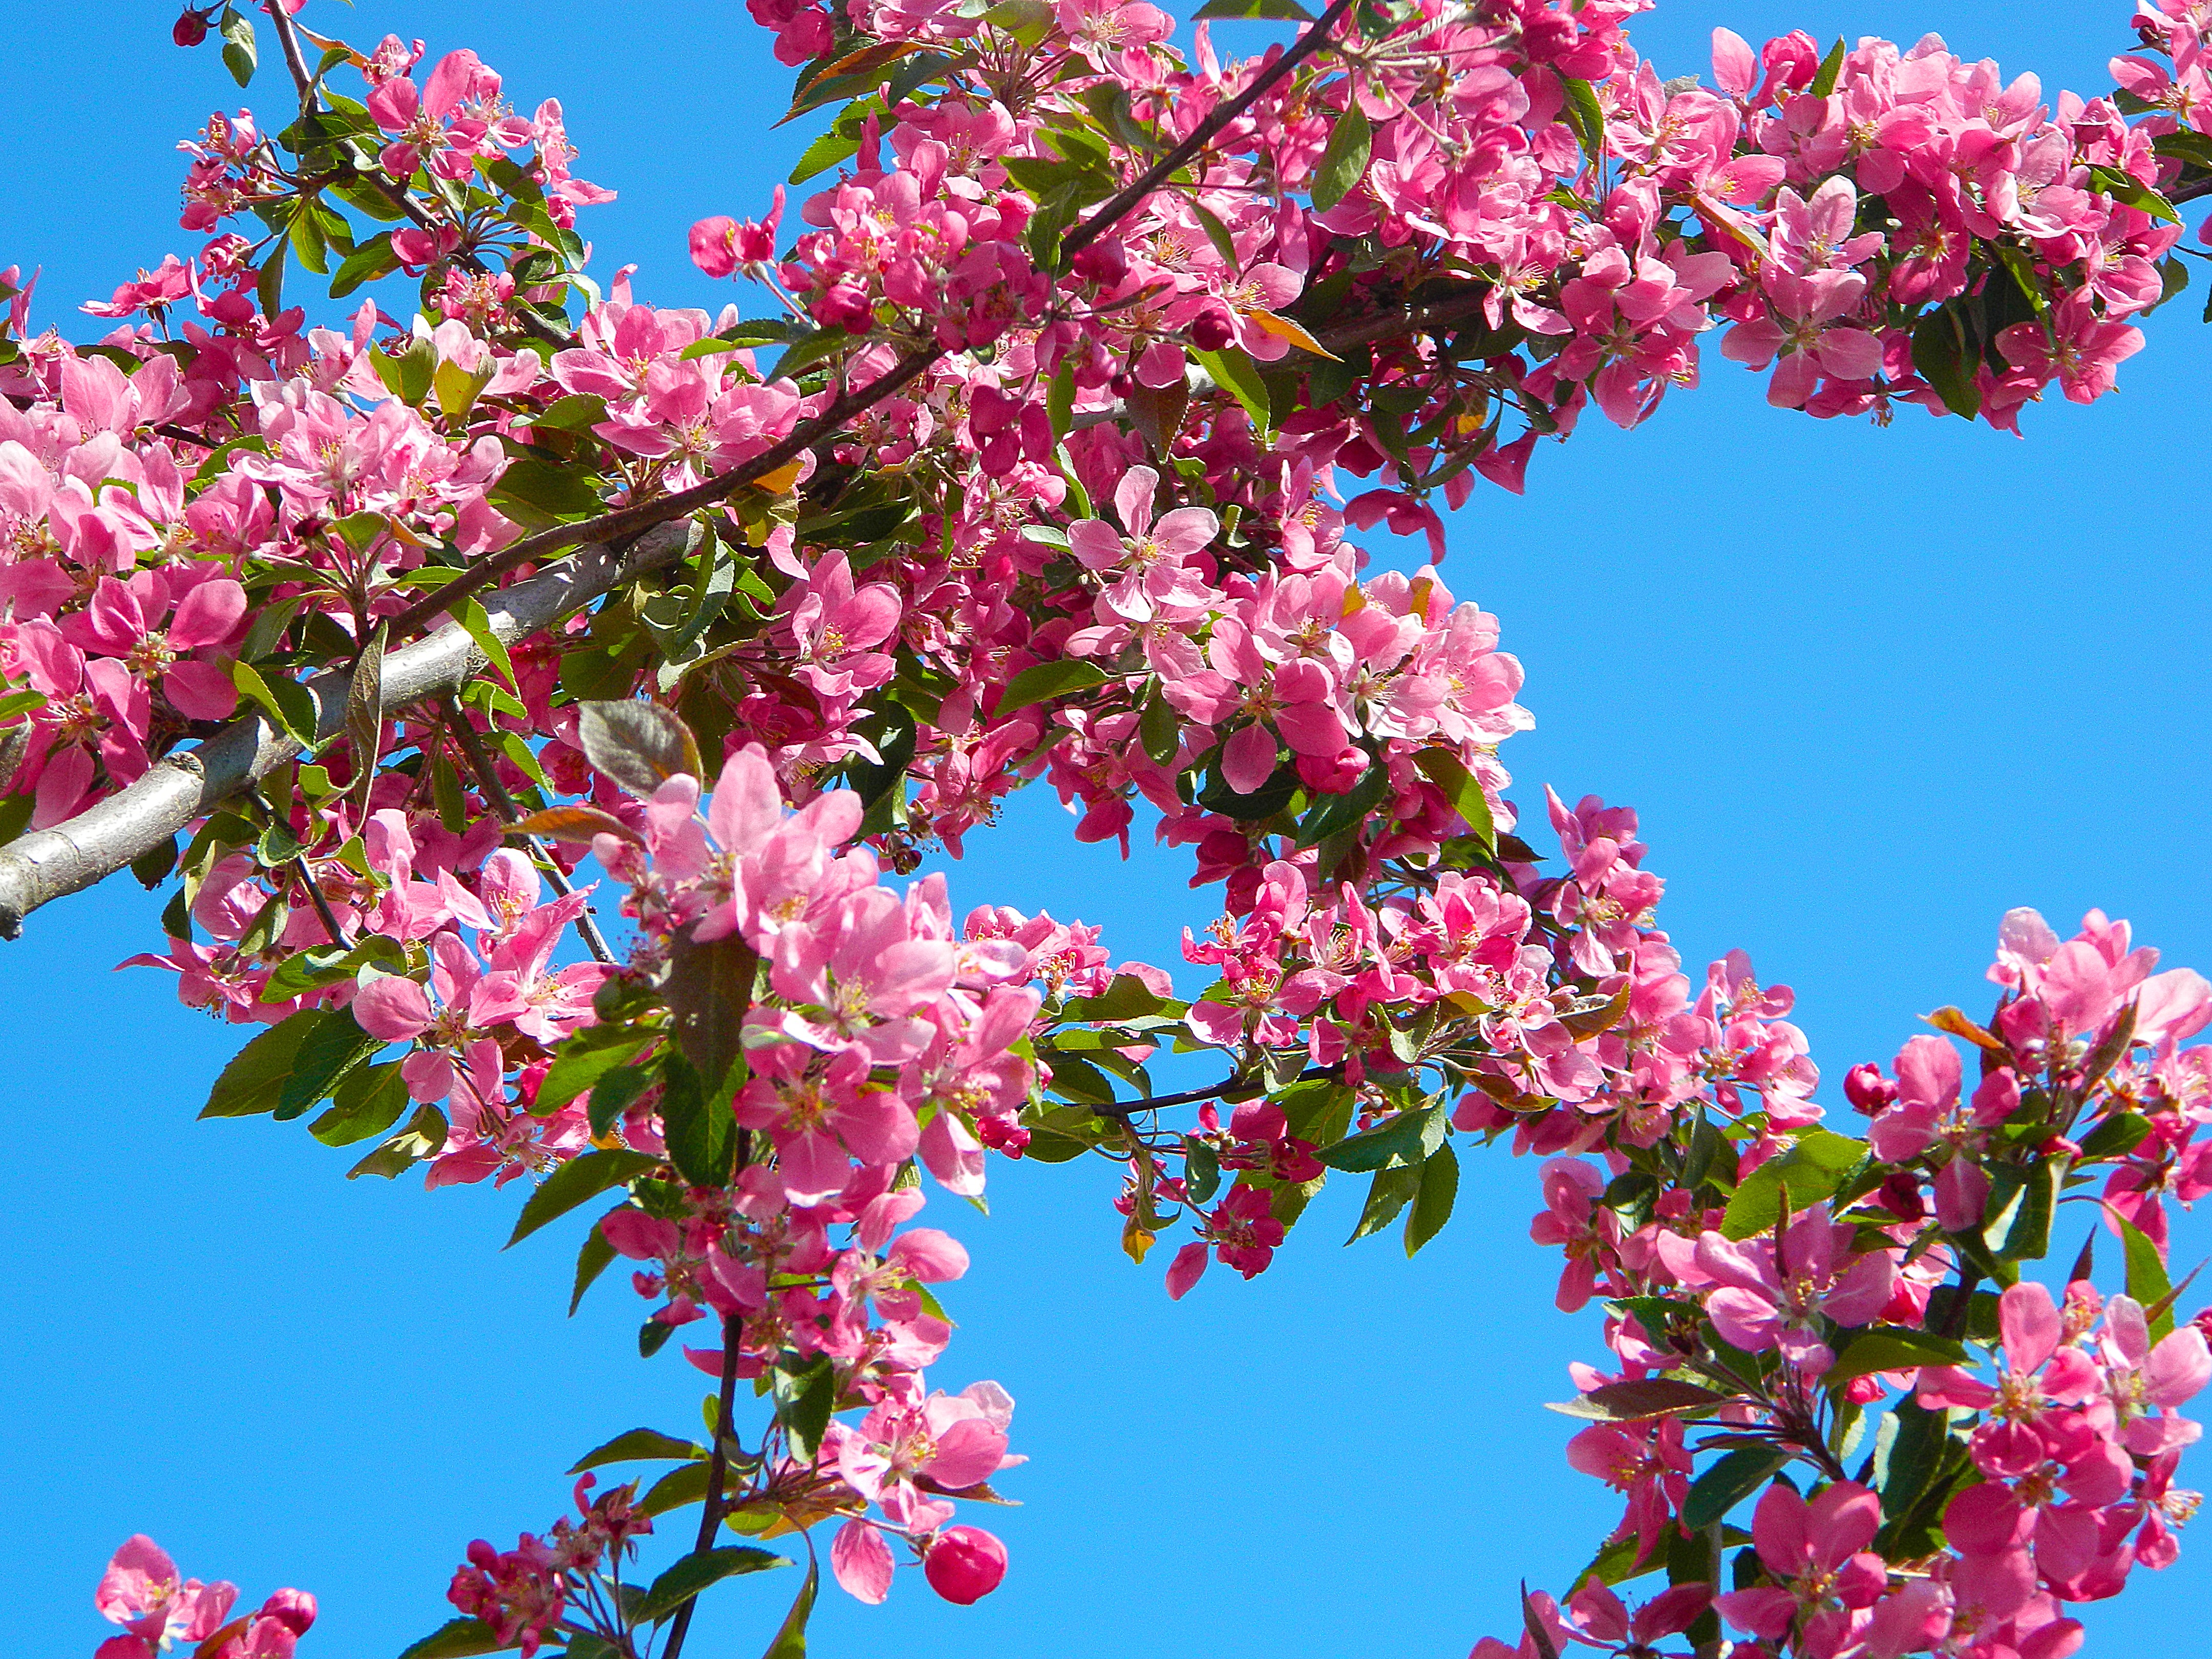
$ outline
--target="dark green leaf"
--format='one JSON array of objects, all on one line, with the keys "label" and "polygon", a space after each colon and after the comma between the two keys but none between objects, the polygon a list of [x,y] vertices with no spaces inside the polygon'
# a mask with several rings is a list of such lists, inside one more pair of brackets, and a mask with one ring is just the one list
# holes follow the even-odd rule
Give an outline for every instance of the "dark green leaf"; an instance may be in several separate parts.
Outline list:
[{"label": "dark green leaf", "polygon": [[334,1146],[350,1145],[386,1133],[407,1109],[409,1095],[399,1062],[392,1061],[355,1069],[335,1090],[331,1109],[320,1115],[310,1126],[310,1133],[321,1143]]},{"label": "dark green leaf", "polygon": [[659,1160],[648,1155],[625,1150],[603,1149],[589,1152],[559,1166],[526,1201],[507,1243],[508,1247],[584,1202],[659,1166]]},{"label": "dark green leaf", "polygon": [[633,1461],[694,1460],[706,1456],[706,1449],[692,1443],[641,1426],[617,1436],[586,1454],[566,1472],[572,1476],[612,1463]]},{"label": "dark green leaf", "polygon": [[688,726],[672,711],[661,706],[636,700],[585,702],[579,706],[578,739],[592,765],[638,799],[647,799],[670,777],[680,773],[701,779],[704,769],[698,745]]},{"label": "dark green leaf", "polygon": [[654,1039],[648,1034],[629,1036],[606,1046],[592,1046],[572,1041],[563,1045],[541,1083],[533,1109],[541,1116],[557,1110],[579,1096],[591,1091],[608,1073],[625,1066]]},{"label": "dark green leaf", "polygon": [[526,455],[513,459],[491,489],[495,506],[519,505],[548,519],[561,520],[592,516],[604,511],[605,505],[586,476],[578,471],[560,467]]},{"label": "dark green leaf", "polygon": [[1347,1242],[1347,1245],[1382,1230],[1398,1216],[1417,1193],[1421,1179],[1420,1166],[1411,1164],[1390,1164],[1376,1170],[1359,1218]]},{"label": "dark green leaf", "polygon": [[1712,1526],[1789,1462],[1788,1453],[1768,1446],[1745,1446],[1729,1452],[1707,1468],[1692,1485],[1682,1510],[1682,1522],[1695,1531]]},{"label": "dark green leaf", "polygon": [[689,927],[678,934],[671,952],[665,993],[678,1048],[699,1074],[702,1088],[710,1097],[726,1097],[730,1091],[732,1069],[743,1080],[742,1027],[752,995],[758,956],[736,932],[703,944],[696,941]]},{"label": "dark green leaf", "polygon": [[1310,23],[1316,21],[1313,13],[1295,0],[1209,0],[1193,15],[1194,20],[1242,20],[1292,21]]},{"label": "dark green leaf", "polygon": [[626,1109],[653,1081],[653,1073],[643,1067],[629,1066],[609,1073],[594,1086],[590,1096],[588,1111],[592,1132],[595,1137],[606,1134]]},{"label": "dark green leaf", "polygon": [[223,1068],[200,1115],[204,1118],[251,1115],[275,1110],[299,1051],[307,1036],[327,1018],[331,1010],[311,1008],[297,1012],[254,1038]]},{"label": "dark green leaf", "polygon": [[1103,684],[1114,678],[1108,671],[1089,662],[1073,659],[1060,659],[1034,665],[1016,675],[1002,690],[995,717],[1001,720],[1030,705]]},{"label": "dark green leaf", "polygon": [[729,1179],[735,1151],[734,1120],[728,1108],[709,1101],[697,1071],[680,1054],[670,1054],[663,1060],[663,1091],[660,1104],[665,1146],[678,1170],[696,1187],[721,1187]]},{"label": "dark green leaf", "polygon": [[1419,1188],[1407,1221],[1404,1241],[1408,1256],[1413,1255],[1448,1223],[1455,1206],[1460,1173],[1457,1158],[1448,1139],[1421,1165]]},{"label": "dark green leaf", "polygon": [[[2126,1294],[2147,1310],[2168,1298],[2172,1287],[2166,1263],[2159,1247],[2133,1223],[2109,1208],[2107,1213],[2119,1229],[2124,1247]],[[2170,1334],[2175,1326],[2170,1309],[2149,1324],[2150,1339],[2154,1342]]]},{"label": "dark green leaf", "polygon": [[405,1649],[399,1659],[467,1659],[467,1656],[501,1652],[519,1645],[519,1642],[501,1642],[485,1622],[473,1619],[456,1619],[441,1626],[438,1631]]},{"label": "dark green leaf", "polygon": [[1189,1201],[1195,1206],[1209,1202],[1220,1188],[1221,1174],[1218,1154],[1211,1144],[1186,1134],[1183,1139],[1185,1158],[1185,1185]]},{"label": "dark green leaf", "polygon": [[1313,176],[1310,190],[1314,207],[1324,213],[1338,205],[1364,179],[1371,156],[1372,130],[1355,93],[1348,93],[1348,108],[1332,123],[1328,142]]},{"label": "dark green leaf", "polygon": [[1194,351],[1194,355],[1218,386],[1230,392],[1246,410],[1255,429],[1265,432],[1273,428],[1273,419],[1269,392],[1256,363],[1243,350],[1232,345],[1218,351]]},{"label": "dark green leaf", "polygon": [[305,1036],[295,1056],[291,1073],[280,1087],[275,1115],[280,1121],[295,1118],[327,1097],[347,1073],[386,1046],[384,1039],[370,1036],[360,1027],[349,1009],[326,1011],[324,1018]]},{"label": "dark green leaf", "polygon": [[1326,795],[1300,819],[1295,844],[1301,848],[1316,846],[1340,832],[1360,828],[1391,792],[1388,767],[1372,763],[1352,789],[1340,794]]},{"label": "dark green leaf", "polygon": [[1432,745],[1418,750],[1413,757],[1416,767],[1443,791],[1447,800],[1468,826],[1469,833],[1488,848],[1495,849],[1495,829],[1488,799],[1480,785],[1457,757],[1445,748]]},{"label": "dark green leaf", "polygon": [[1563,117],[1575,134],[1586,157],[1595,158],[1603,155],[1606,127],[1603,108],[1594,87],[1588,81],[1569,77],[1562,80],[1565,94]]},{"label": "dark green leaf", "polygon": [[2081,1139],[2079,1162],[2085,1164],[2124,1158],[2146,1139],[2153,1127],[2146,1116],[2122,1110],[2105,1116]]},{"label": "dark green leaf", "polygon": [[329,289],[331,298],[343,298],[369,282],[378,280],[398,268],[399,261],[387,234],[374,236],[345,258],[333,275]]},{"label": "dark green leaf", "polygon": [[568,1313],[573,1317],[588,1288],[616,1258],[617,1254],[605,1238],[600,1225],[595,1223],[579,1253]]},{"label": "dark green leaf", "polygon": [[772,1372],[772,1389],[778,1418],[789,1437],[794,1455],[804,1462],[811,1462],[836,1407],[838,1387],[831,1357],[823,1353],[801,1367],[779,1364]]},{"label": "dark green leaf", "polygon": [[1401,1113],[1382,1123],[1340,1141],[1317,1153],[1321,1162],[1331,1167],[1353,1172],[1367,1172],[1395,1166],[1418,1166],[1443,1145],[1447,1125],[1442,1105],[1431,1105]]},{"label": "dark green leaf", "polygon": [[657,1577],[631,1618],[637,1622],[662,1623],[706,1589],[728,1577],[793,1565],[789,1559],[755,1547],[726,1547],[697,1551],[679,1559]]},{"label": "dark green leaf", "polygon": [[240,88],[249,85],[258,63],[254,28],[249,18],[234,9],[225,9],[219,27],[224,44],[222,50],[222,62]]},{"label": "dark green leaf", "polygon": [[806,1659],[805,1631],[816,1598],[818,1584],[818,1564],[811,1559],[807,1576],[786,1618],[766,1652],[763,1659]]},{"label": "dark green leaf", "polygon": [[1915,369],[1936,392],[1950,412],[1971,419],[1979,411],[1980,396],[1975,376],[1975,357],[1969,352],[1957,312],[1948,305],[1928,313],[1913,330],[1912,358]]},{"label": "dark green leaf", "polygon": [[1821,1379],[1830,1388],[1838,1388],[1854,1378],[1875,1373],[1966,1363],[1966,1350],[1956,1341],[1927,1332],[1900,1328],[1876,1328],[1860,1334],[1843,1348],[1833,1367]]},{"label": "dark green leaf", "polygon": [[709,1487],[710,1466],[704,1459],[683,1464],[657,1481],[638,1502],[638,1508],[648,1515],[655,1516],[703,1501]]},{"label": "dark green leaf", "polygon": [[1847,51],[1846,42],[1840,35],[1822,62],[1809,88],[1811,95],[1817,98],[1825,98],[1832,95],[1838,82]]},{"label": "dark green leaf", "polygon": [[1565,1402],[1547,1402],[1547,1408],[1570,1416],[1607,1421],[1639,1421],[1711,1408],[1733,1397],[1698,1385],[1664,1377],[1652,1377],[1604,1385]]}]

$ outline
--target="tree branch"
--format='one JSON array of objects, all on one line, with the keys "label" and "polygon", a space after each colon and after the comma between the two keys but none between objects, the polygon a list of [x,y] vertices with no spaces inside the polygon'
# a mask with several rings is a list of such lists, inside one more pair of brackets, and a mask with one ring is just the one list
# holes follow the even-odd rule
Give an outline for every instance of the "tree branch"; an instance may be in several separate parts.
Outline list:
[{"label": "tree branch", "polygon": [[1335,0],[1276,61],[1264,68],[1244,91],[1213,110],[1182,142],[1062,239],[1063,256],[1079,251],[1133,210],[1169,178],[1205,149],[1215,137],[1290,75],[1300,64],[1325,46],[1334,25],[1351,11],[1355,0]]},{"label": "tree branch", "polygon": [[[38,907],[103,879],[302,751],[301,744],[258,712],[242,716],[200,744],[166,756],[132,784],[56,826],[27,834],[0,849],[0,938],[19,938],[23,920]],[[684,555],[688,538],[681,528],[647,537],[624,555],[603,545],[586,550],[578,558],[502,592],[486,606],[491,629],[505,644],[528,637],[643,571],[673,562]],[[467,631],[454,623],[383,659],[382,685],[386,707],[398,707],[464,685],[486,662]],[[343,733],[351,671],[334,668],[305,683],[316,707],[318,742]]]},{"label": "tree branch", "polygon": [[[731,1423],[741,1348],[742,1321],[734,1314],[724,1317],[723,1351],[714,1440],[709,1460],[708,1490],[700,1528],[694,1548],[695,1553],[712,1547],[722,1517],[727,1463],[726,1449],[732,1433]],[[678,1659],[686,1638],[696,1602],[696,1597],[685,1602],[674,1619],[660,1659]]]}]

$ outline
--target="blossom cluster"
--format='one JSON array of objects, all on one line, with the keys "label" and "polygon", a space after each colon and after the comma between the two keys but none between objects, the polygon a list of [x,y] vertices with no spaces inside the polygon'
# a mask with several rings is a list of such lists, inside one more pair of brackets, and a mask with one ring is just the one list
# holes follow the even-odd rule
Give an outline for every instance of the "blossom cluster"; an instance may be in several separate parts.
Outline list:
[{"label": "blossom cluster", "polygon": [[125,1632],[100,1644],[96,1659],[152,1659],[183,1643],[194,1643],[200,1659],[293,1659],[299,1640],[315,1622],[318,1609],[315,1596],[291,1588],[276,1590],[257,1610],[233,1617],[239,1589],[230,1583],[183,1579],[171,1558],[152,1540],[142,1534],[130,1538],[115,1552],[97,1587],[94,1601],[102,1616]]}]

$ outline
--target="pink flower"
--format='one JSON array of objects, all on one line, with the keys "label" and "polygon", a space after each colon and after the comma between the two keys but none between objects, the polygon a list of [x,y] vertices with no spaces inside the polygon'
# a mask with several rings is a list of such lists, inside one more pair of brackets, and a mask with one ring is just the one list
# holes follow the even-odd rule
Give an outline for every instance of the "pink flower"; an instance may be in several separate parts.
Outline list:
[{"label": "pink flower", "polygon": [[1706,1311],[1724,1339],[1750,1352],[1777,1349],[1809,1376],[1820,1376],[1833,1364],[1833,1352],[1821,1338],[1821,1319],[1845,1327],[1863,1326],[1876,1318],[1892,1297],[1896,1280],[1896,1264],[1887,1252],[1851,1255],[1852,1227],[1831,1222],[1824,1203],[1795,1218],[1780,1238],[1737,1243],[1710,1230],[1700,1236],[1695,1253],[1696,1266],[1722,1286],[1706,1297]]},{"label": "pink flower", "polygon": [[1126,535],[1100,518],[1075,520],[1067,531],[1071,550],[1085,569],[1109,577],[1100,602],[1106,611],[1128,621],[1143,623],[1163,613],[1182,621],[1200,615],[1212,594],[1203,572],[1188,562],[1219,534],[1219,520],[1210,509],[1193,507],[1175,507],[1153,522],[1153,504],[1159,477],[1152,467],[1130,467],[1115,487],[1115,501]]},{"label": "pink flower", "polygon": [[238,1592],[235,1586],[224,1581],[205,1585],[198,1580],[182,1581],[172,1559],[149,1537],[136,1534],[114,1553],[95,1592],[95,1607],[111,1623],[124,1626],[150,1650],[167,1648],[173,1642],[203,1642],[223,1624]]},{"label": "pink flower", "polygon": [[1841,1608],[1869,1607],[1887,1589],[1887,1566],[1880,1556],[1864,1551],[1881,1525],[1881,1501],[1869,1489],[1852,1481],[1838,1481],[1809,1503],[1784,1485],[1769,1487],[1754,1510],[1753,1534],[1759,1560],[1778,1585],[1753,1587],[1721,1595],[1715,1604],[1730,1625],[1770,1641],[1786,1638],[1800,1617]]},{"label": "pink flower", "polygon": [[2118,365],[2142,349],[2145,339],[2140,329],[2097,317],[2087,297],[2077,292],[2057,302],[2047,320],[2015,323],[1998,334],[1996,341],[2008,363],[2045,383],[2056,377],[2069,401],[2087,404],[2114,389]]}]

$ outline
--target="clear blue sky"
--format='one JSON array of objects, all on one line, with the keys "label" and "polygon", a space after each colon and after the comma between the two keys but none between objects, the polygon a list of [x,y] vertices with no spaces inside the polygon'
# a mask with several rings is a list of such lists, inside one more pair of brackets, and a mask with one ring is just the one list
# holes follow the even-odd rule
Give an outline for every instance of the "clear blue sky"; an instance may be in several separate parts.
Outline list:
[{"label": "clear blue sky", "polygon": [[[2026,441],[1908,414],[1887,431],[1769,410],[1758,382],[1707,352],[1708,382],[1627,435],[1599,422],[1537,458],[1525,501],[1486,491],[1451,526],[1450,581],[1501,615],[1540,725],[1506,750],[1523,800],[1592,791],[1642,808],[1671,930],[1693,964],[1743,945],[1765,978],[1793,983],[1832,1099],[1850,1061],[1890,1056],[1929,1008],[1987,1006],[1980,973],[2003,909],[2033,903],[2063,927],[2100,904],[2180,963],[2212,969],[2203,716],[2212,586],[2203,550],[2202,419],[2212,358],[2197,292],[2151,320],[2152,342],[2099,407],[2030,410]],[[573,1322],[562,1316],[580,1219],[501,1255],[520,1194],[343,1181],[347,1158],[270,1121],[191,1121],[235,1036],[177,1006],[165,976],[110,967],[155,939],[158,906],[125,881],[43,913],[0,959],[9,1000],[15,1135],[0,1205],[0,1450],[16,1522],[16,1649],[86,1655],[102,1634],[89,1595],[107,1553],[134,1529],[157,1536],[193,1574],[313,1589],[325,1610],[309,1650],[335,1659],[385,1659],[447,1615],[441,1590],[468,1540],[542,1528],[564,1504],[568,1462],[618,1429],[694,1426],[704,1380],[670,1353],[642,1364],[631,1343],[641,1306],[612,1274]],[[1019,1401],[1007,1585],[974,1610],[945,1607],[907,1575],[883,1609],[825,1595],[816,1650],[1079,1659],[1130,1654],[1452,1656],[1515,1625],[1515,1582],[1562,1589],[1616,1511],[1561,1461],[1567,1361],[1601,1358],[1595,1322],[1551,1312],[1552,1260],[1526,1241],[1534,1172],[1500,1156],[1471,1164],[1454,1225],[1412,1265],[1389,1236],[1344,1250],[1358,1194],[1329,1194],[1261,1281],[1217,1272],[1179,1305],[1115,1249],[1110,1170],[994,1168],[991,1218],[943,1213],[975,1252],[943,1383],[998,1377]],[[683,253],[694,217],[757,211],[808,137],[805,125],[769,131],[788,80],[736,4],[317,3],[305,21],[368,45],[387,30],[478,50],[525,106],[560,95],[587,176],[623,193],[585,222],[605,267],[635,259],[641,294],[664,303],[720,303]],[[83,333],[69,307],[191,242],[174,228],[179,139],[231,93],[213,54],[169,46],[170,5],[132,3],[15,9],[9,191],[0,200],[0,260],[45,265],[38,317]],[[1954,47],[2094,94],[2127,37],[2125,3],[1668,3],[1636,35],[1669,74],[1704,70],[1709,30],[1946,35]],[[1108,922],[1121,950],[1166,961],[1182,922],[1205,920],[1173,859],[1071,848],[1050,800],[1036,799],[955,871],[955,902],[1005,902]],[[2094,1653],[2156,1653],[2197,1647],[2212,1560],[2187,1533],[2181,1564],[2089,1613]],[[714,1592],[701,1655],[757,1652],[793,1588],[786,1574]],[[245,100],[273,116],[287,96],[272,72]],[[2177,1252],[2193,1262],[2212,1230],[2189,1219]]]}]

